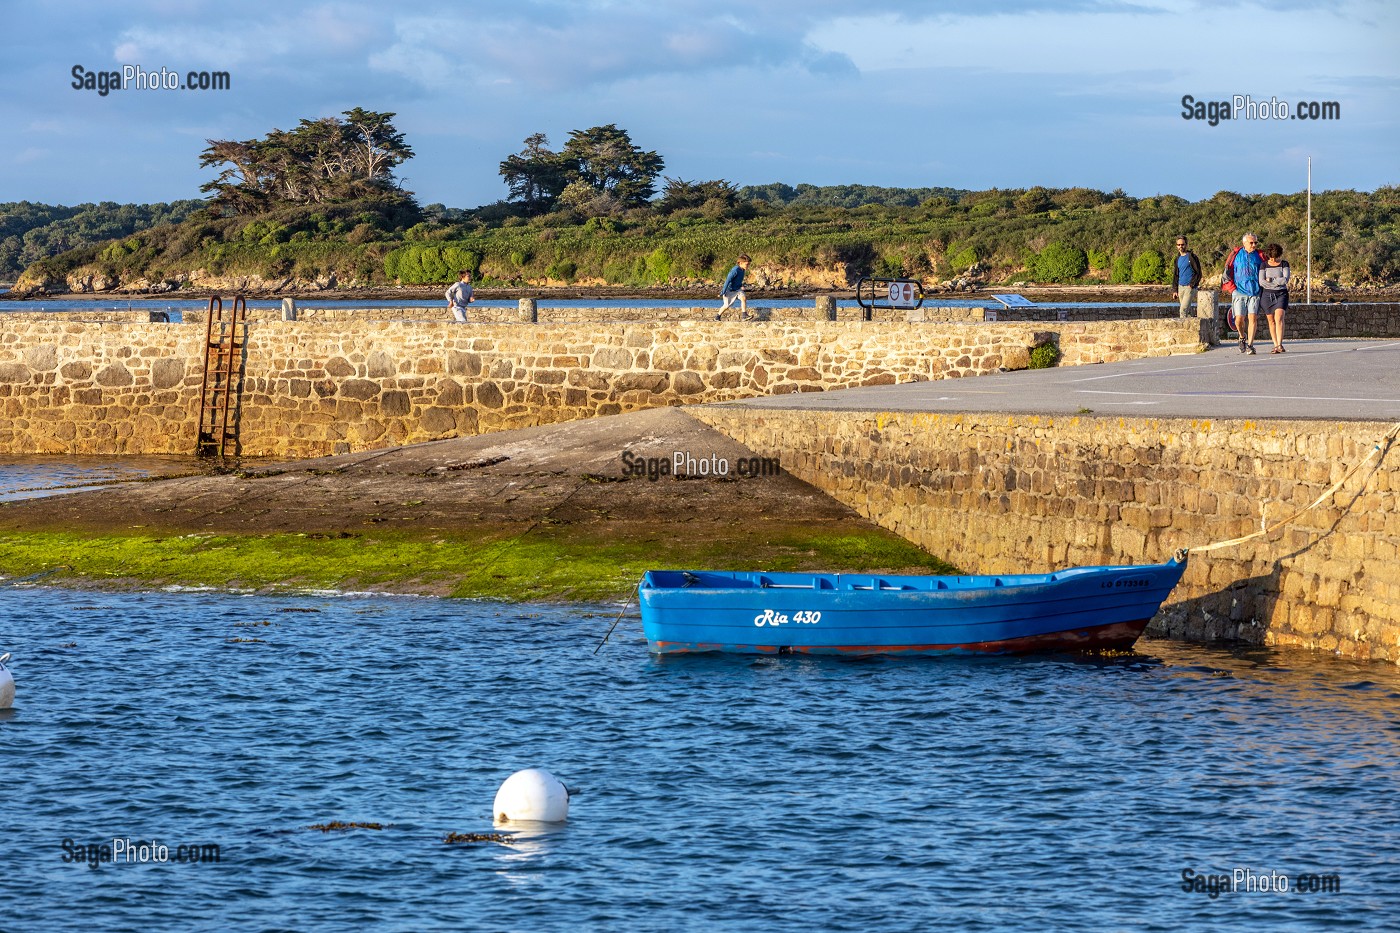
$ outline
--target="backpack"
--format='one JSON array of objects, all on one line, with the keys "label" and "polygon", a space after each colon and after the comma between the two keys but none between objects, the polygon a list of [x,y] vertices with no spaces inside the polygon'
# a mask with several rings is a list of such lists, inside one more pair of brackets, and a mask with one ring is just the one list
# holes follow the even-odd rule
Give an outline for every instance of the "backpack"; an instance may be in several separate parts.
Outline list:
[{"label": "backpack", "polygon": [[1222,292],[1228,295],[1232,294],[1236,289],[1236,285],[1234,279],[1234,262],[1242,247],[1236,246],[1229,254],[1226,258],[1221,287]]}]

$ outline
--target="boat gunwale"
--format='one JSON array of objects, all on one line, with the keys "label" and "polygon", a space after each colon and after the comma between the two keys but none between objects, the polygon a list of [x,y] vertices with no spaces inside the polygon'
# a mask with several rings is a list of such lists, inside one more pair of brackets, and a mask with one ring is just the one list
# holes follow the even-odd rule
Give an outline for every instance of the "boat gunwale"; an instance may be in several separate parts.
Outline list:
[{"label": "boat gunwale", "polygon": [[[782,592],[895,594],[992,591],[1082,582],[1086,578],[1118,574],[1174,572],[1179,566],[1184,572],[1185,561],[1174,557],[1163,563],[1149,564],[1073,567],[1048,573],[985,575],[897,575],[780,571],[646,570],[637,586],[640,593],[684,592],[697,594]],[[657,574],[677,575],[682,579],[707,575],[722,577],[743,585],[709,585],[661,583]],[[764,582],[764,580],[800,578],[811,579],[810,584]],[[892,586],[876,585],[885,582],[899,582]],[[865,586],[854,581],[869,581]],[[818,585],[824,580],[831,585]],[[920,586],[905,581],[925,584]]]}]

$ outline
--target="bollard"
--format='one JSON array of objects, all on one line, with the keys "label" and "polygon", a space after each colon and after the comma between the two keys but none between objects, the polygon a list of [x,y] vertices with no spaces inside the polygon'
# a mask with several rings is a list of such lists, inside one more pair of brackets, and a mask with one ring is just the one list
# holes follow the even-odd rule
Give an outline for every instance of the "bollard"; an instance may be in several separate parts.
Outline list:
[{"label": "bollard", "polygon": [[297,313],[295,299],[290,297],[282,298],[282,306],[281,308],[283,321],[297,321]]},{"label": "bollard", "polygon": [[834,296],[817,296],[815,300],[817,313],[820,319],[828,321],[837,321],[837,304]]},{"label": "bollard", "polygon": [[520,322],[525,323],[538,323],[538,311],[537,300],[533,298],[522,298],[518,300],[519,318]]},{"label": "bollard", "polygon": [[1223,332],[1221,324],[1217,318],[1216,297],[1215,291],[1210,289],[1200,289],[1196,290],[1197,315],[1198,319],[1211,320],[1215,325],[1214,331],[1210,338],[1211,343],[1219,343]]}]

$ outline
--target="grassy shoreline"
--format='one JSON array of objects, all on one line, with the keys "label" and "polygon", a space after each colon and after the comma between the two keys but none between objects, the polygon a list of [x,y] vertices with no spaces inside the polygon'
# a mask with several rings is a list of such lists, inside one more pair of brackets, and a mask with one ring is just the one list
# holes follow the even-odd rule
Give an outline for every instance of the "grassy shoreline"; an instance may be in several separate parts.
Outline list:
[{"label": "grassy shoreline", "polygon": [[646,569],[665,567],[788,570],[955,572],[951,566],[887,532],[825,534],[786,529],[754,538],[748,551],[736,550],[734,540],[682,540],[658,534],[644,539],[598,535],[580,536],[575,528],[558,532],[447,534],[425,537],[406,534],[380,534],[370,537],[306,534],[209,534],[173,535],[68,531],[38,531],[0,536],[0,576],[12,580],[44,573],[43,583],[126,588],[156,588],[169,585],[291,593],[313,590],[348,590],[516,601],[599,602],[625,598]]}]

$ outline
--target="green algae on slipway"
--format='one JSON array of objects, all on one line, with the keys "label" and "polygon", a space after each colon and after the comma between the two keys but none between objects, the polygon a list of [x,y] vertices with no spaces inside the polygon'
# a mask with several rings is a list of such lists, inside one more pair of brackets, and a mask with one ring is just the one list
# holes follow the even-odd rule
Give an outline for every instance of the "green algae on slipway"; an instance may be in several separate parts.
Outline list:
[{"label": "green algae on slipway", "polygon": [[659,534],[642,538],[580,535],[577,530],[535,530],[525,534],[441,535],[427,538],[401,534],[348,535],[288,534],[243,535],[205,534],[166,536],[143,534],[87,534],[64,531],[39,531],[0,536],[0,574],[11,580],[44,573],[43,583],[129,587],[186,586],[236,590],[369,590],[511,600],[592,601],[624,597],[647,568],[696,567],[723,569],[818,570],[851,572],[912,570],[934,573],[956,572],[953,567],[892,534],[878,530],[863,533],[823,534],[789,529],[736,541],[732,538],[671,540]]}]

